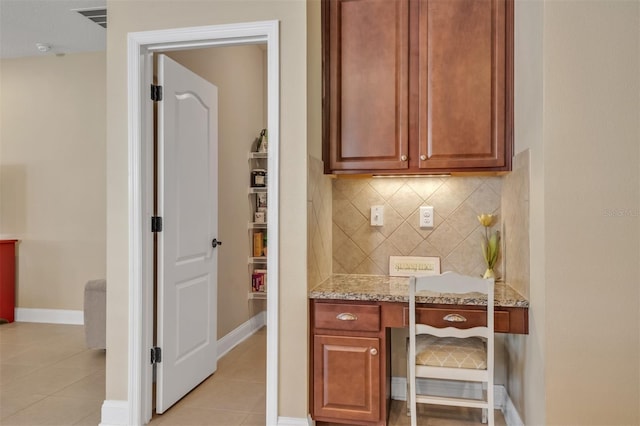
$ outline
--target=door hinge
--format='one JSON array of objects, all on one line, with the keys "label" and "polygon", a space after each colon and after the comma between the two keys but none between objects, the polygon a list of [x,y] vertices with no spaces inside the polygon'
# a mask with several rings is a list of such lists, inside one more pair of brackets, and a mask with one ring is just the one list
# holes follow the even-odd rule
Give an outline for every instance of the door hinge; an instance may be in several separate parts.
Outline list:
[{"label": "door hinge", "polygon": [[162,232],[163,228],[162,221],[162,217],[158,216],[153,216],[151,219],[151,231],[154,232]]},{"label": "door hinge", "polygon": [[161,348],[159,347],[152,347],[150,351],[150,358],[151,364],[161,363],[162,358],[161,355]]},{"label": "door hinge", "polygon": [[162,101],[163,99],[163,87],[158,85],[153,85],[152,83],[151,88],[151,100],[154,101]]}]

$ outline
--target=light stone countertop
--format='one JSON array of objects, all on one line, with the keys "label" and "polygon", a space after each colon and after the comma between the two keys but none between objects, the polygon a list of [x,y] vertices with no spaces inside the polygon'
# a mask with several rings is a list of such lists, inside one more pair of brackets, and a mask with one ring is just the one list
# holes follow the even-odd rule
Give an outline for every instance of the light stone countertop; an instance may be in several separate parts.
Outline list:
[{"label": "light stone countertop", "polygon": [[[351,300],[360,301],[393,302],[401,302],[408,303],[408,277],[395,277],[380,275],[334,274],[314,288],[309,293],[309,299]],[[475,305],[486,305],[486,298],[480,294],[475,295],[471,293],[466,297],[462,298],[445,294],[432,293],[431,295],[418,296],[417,303]],[[529,307],[529,301],[506,283],[502,282],[495,282],[495,306],[504,307]]]}]

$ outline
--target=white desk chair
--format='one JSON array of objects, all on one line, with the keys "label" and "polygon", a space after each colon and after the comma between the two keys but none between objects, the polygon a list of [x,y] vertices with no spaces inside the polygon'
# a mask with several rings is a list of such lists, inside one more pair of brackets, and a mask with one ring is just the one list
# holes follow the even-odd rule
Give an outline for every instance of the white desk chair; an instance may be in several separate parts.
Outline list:
[{"label": "white desk chair", "polygon": [[[415,277],[411,277],[409,288],[409,333],[407,377],[408,388],[407,401],[407,408],[411,418],[411,426],[417,426],[417,403],[482,408],[482,423],[488,422],[490,426],[494,426],[494,395],[493,391],[494,361],[494,280],[464,276],[451,272],[446,272],[441,275]],[[453,298],[470,293],[481,293],[480,297],[487,300],[486,317],[468,319],[458,314],[451,314],[444,316],[441,327],[422,324],[416,324],[416,294],[423,291],[451,294]],[[416,387],[416,378],[428,378],[483,383],[483,399],[475,399],[417,394]]]}]

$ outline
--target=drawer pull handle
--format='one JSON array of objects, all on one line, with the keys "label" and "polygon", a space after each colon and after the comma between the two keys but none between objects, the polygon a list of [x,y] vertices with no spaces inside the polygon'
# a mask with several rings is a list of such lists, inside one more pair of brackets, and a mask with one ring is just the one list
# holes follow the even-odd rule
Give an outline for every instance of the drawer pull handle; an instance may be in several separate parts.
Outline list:
[{"label": "drawer pull handle", "polygon": [[353,321],[357,320],[357,316],[355,314],[349,313],[341,313],[336,316],[336,319],[343,321]]},{"label": "drawer pull handle", "polygon": [[376,356],[378,353],[378,352],[376,348],[372,348],[370,349],[370,353],[372,356]]},{"label": "drawer pull handle", "polygon": [[443,321],[459,323],[460,322],[466,322],[467,320],[464,316],[457,314],[449,314],[443,317]]}]

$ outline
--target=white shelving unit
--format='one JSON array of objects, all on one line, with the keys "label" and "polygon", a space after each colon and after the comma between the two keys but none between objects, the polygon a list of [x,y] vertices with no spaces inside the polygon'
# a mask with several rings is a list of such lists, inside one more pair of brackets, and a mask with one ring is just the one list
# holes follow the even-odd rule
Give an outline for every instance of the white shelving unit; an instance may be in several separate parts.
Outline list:
[{"label": "white shelving unit", "polygon": [[[267,192],[266,181],[264,186],[254,186],[253,170],[267,170],[267,164],[268,154],[261,152],[249,152],[247,157],[249,166],[249,179],[250,183],[248,188],[249,206],[249,220],[247,225],[250,251],[247,262],[248,264],[248,282],[249,284],[248,299],[267,299],[267,289],[261,291],[256,289],[254,281],[256,279],[255,275],[264,275],[262,279],[266,285],[267,256],[264,254],[259,256],[255,256],[254,249],[254,245],[256,234],[263,236],[262,246],[266,247],[265,241],[268,227],[266,221],[266,196]],[[255,213],[258,211],[264,211],[264,222],[256,221]]]}]

